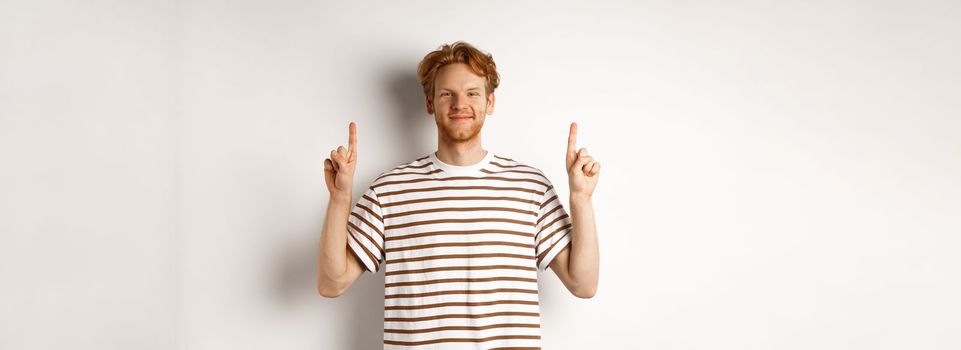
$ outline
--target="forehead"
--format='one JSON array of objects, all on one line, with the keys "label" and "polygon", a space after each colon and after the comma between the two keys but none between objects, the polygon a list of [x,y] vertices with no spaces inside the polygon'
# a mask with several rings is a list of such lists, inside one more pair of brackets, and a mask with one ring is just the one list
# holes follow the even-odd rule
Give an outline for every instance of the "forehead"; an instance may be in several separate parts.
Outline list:
[{"label": "forehead", "polygon": [[453,63],[440,68],[435,78],[435,84],[438,89],[449,88],[463,88],[467,89],[472,88],[481,88],[485,86],[486,80],[485,78],[476,74],[470,69],[468,65],[461,63]]}]

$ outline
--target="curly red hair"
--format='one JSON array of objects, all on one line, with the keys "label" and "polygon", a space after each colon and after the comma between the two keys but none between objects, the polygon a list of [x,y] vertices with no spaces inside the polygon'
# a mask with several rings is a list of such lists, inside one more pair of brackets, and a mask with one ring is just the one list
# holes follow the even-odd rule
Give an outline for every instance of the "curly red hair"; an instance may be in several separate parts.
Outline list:
[{"label": "curly red hair", "polygon": [[451,44],[444,44],[436,50],[429,53],[422,59],[418,66],[418,76],[424,92],[429,101],[433,101],[434,93],[434,82],[438,71],[445,65],[456,63],[463,63],[469,66],[474,73],[486,79],[486,94],[490,95],[499,84],[499,76],[497,72],[495,63],[491,54],[482,52],[468,43],[462,41],[458,41]]}]

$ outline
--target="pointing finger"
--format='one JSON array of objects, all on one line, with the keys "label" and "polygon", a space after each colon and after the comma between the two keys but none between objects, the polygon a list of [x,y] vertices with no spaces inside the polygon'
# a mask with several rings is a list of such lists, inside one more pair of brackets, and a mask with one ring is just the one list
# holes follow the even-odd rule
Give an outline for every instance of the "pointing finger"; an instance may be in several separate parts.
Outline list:
[{"label": "pointing finger", "polygon": [[570,128],[568,142],[567,152],[568,156],[572,158],[575,155],[577,134],[577,126],[576,122],[572,122]]},{"label": "pointing finger", "polygon": [[348,161],[352,161],[356,159],[357,149],[357,131],[356,124],[352,121],[349,125],[349,138]]}]

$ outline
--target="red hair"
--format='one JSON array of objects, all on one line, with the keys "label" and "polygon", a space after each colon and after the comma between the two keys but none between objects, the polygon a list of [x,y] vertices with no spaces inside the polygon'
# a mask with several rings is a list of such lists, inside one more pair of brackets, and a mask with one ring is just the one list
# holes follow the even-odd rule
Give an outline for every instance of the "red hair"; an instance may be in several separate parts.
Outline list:
[{"label": "red hair", "polygon": [[499,76],[492,55],[481,51],[466,42],[458,41],[451,44],[446,44],[427,54],[418,65],[418,76],[424,92],[429,101],[433,101],[434,93],[434,82],[438,71],[445,65],[456,63],[465,63],[476,74],[486,79],[486,94],[490,95],[499,84]]}]

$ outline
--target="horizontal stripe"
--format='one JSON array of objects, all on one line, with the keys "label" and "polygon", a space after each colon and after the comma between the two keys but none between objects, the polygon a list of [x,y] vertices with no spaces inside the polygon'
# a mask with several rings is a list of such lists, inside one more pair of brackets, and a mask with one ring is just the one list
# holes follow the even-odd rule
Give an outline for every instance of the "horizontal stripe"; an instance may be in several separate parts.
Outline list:
[{"label": "horizontal stripe", "polygon": [[570,242],[568,233],[572,226],[571,219],[553,185],[539,169],[493,153],[484,163],[463,174],[449,175],[430,154],[411,162],[399,165],[377,177],[348,215],[348,240],[351,254],[373,271],[386,263],[384,287],[385,345],[436,347],[471,346],[482,348],[519,349],[540,349],[538,271],[548,257],[554,256],[563,248],[561,242]]},{"label": "horizontal stripe", "polygon": [[485,306],[510,304],[525,305],[539,305],[538,301],[518,300],[495,300],[497,301],[477,302],[450,302],[429,304],[417,305],[409,305],[385,306],[385,311],[390,310],[415,310],[446,307],[462,307]]},{"label": "horizontal stripe", "polygon": [[501,168],[533,168],[529,166],[521,164],[508,165],[499,163],[498,162],[490,161],[491,164]]},{"label": "horizontal stripe", "polygon": [[446,338],[424,341],[401,341],[385,340],[384,344],[389,345],[412,346],[424,345],[451,342],[485,342],[494,340],[509,339],[526,339],[539,340],[541,336],[531,335],[503,335],[501,336],[495,336],[483,338]]},{"label": "horizontal stripe", "polygon": [[537,289],[533,290],[516,288],[496,288],[498,289],[480,290],[450,290],[430,292],[418,293],[387,294],[385,294],[385,299],[408,298],[417,298],[441,295],[464,294],[481,294],[504,293],[525,293],[536,294],[538,293]]},{"label": "horizontal stripe", "polygon": [[506,196],[465,196],[463,197],[446,197],[426,198],[401,201],[383,204],[382,207],[391,207],[395,206],[422,203],[441,201],[460,201],[483,200],[504,200],[532,204],[540,206],[538,202],[531,200],[524,199]]},{"label": "horizontal stripe", "polygon": [[516,224],[530,226],[535,226],[533,222],[510,219],[496,218],[471,218],[467,219],[444,219],[434,220],[418,221],[387,226],[386,229],[397,229],[415,226],[448,223],[490,223],[495,222]]},{"label": "horizontal stripe", "polygon": [[474,331],[498,328],[540,328],[539,324],[508,323],[504,323],[502,324],[494,324],[482,326],[450,326],[429,328],[417,329],[385,329],[384,333],[408,334],[425,333],[445,331],[474,330]]},{"label": "horizontal stripe", "polygon": [[509,170],[493,171],[485,169],[481,169],[480,171],[484,173],[491,174],[515,173],[522,173],[536,175],[543,176],[543,174],[538,172],[533,171],[515,170]]},{"label": "horizontal stripe", "polygon": [[430,316],[406,318],[402,317],[384,318],[385,322],[410,322],[427,321],[440,319],[457,318],[464,318],[471,319],[492,317],[505,316],[516,316],[539,317],[539,313],[523,312],[494,312],[496,313],[478,314],[446,314]]},{"label": "horizontal stripe", "polygon": [[462,180],[469,181],[491,181],[495,180],[499,181],[516,182],[527,182],[540,184],[546,188],[550,186],[548,184],[534,179],[522,178],[513,178],[492,176],[482,177],[460,176],[451,176],[453,177],[439,178],[423,178],[406,180],[388,181],[377,183],[371,186],[372,189],[384,186],[391,185],[415,183],[435,181],[441,182]]},{"label": "horizontal stripe", "polygon": [[498,246],[512,246],[524,248],[534,248],[533,244],[528,244],[512,242],[496,241],[483,241],[481,242],[461,242],[439,243],[419,245],[403,247],[392,247],[387,249],[387,253],[411,250],[425,249],[429,248],[446,247],[473,246],[483,246],[487,245]]},{"label": "horizontal stripe", "polygon": [[535,256],[518,254],[496,253],[480,253],[476,254],[456,254],[436,255],[417,257],[398,259],[392,259],[387,261],[387,264],[394,264],[429,260],[452,259],[483,258],[503,257],[508,258],[533,259]]},{"label": "horizontal stripe", "polygon": [[420,273],[443,271],[472,270],[488,270],[503,269],[516,270],[537,271],[534,267],[510,265],[490,265],[486,266],[447,266],[407,270],[402,270],[390,271],[385,273],[386,276],[399,275],[405,274]]},{"label": "horizontal stripe", "polygon": [[532,233],[510,230],[490,229],[483,229],[479,230],[455,230],[437,231],[423,232],[397,236],[387,237],[386,242],[423,237],[445,235],[459,235],[482,234],[506,234],[534,238],[536,236]]},{"label": "horizontal stripe", "polygon": [[428,162],[424,164],[415,164],[400,166],[393,169],[394,170],[413,169],[417,169],[424,168],[433,164],[432,162]]},{"label": "horizontal stripe", "polygon": [[529,282],[536,283],[537,279],[533,278],[511,277],[492,277],[488,278],[455,278],[441,279],[417,281],[386,283],[384,287],[396,287],[433,284],[450,283],[460,283],[464,282],[471,283],[494,282],[499,281],[510,281]]},{"label": "horizontal stripe", "polygon": [[444,208],[438,208],[415,210],[403,212],[393,213],[384,216],[384,219],[401,217],[411,215],[432,213],[447,212],[456,212],[479,211],[502,211],[513,212],[535,216],[538,214],[533,211],[502,207],[446,207]]},{"label": "horizontal stripe", "polygon": [[[437,169],[432,171],[426,172],[406,172],[390,173],[384,174],[378,177],[373,181],[376,181],[390,176],[407,175],[429,175],[438,173],[442,171],[441,169]],[[423,166],[419,167],[422,168]],[[429,165],[433,163],[428,164]]]},{"label": "horizontal stripe", "polygon": [[411,193],[453,190],[480,190],[503,191],[516,191],[537,194],[543,196],[544,192],[526,188],[518,187],[508,187],[486,186],[441,186],[437,187],[418,188],[386,192],[377,195],[381,198],[396,195]]}]

